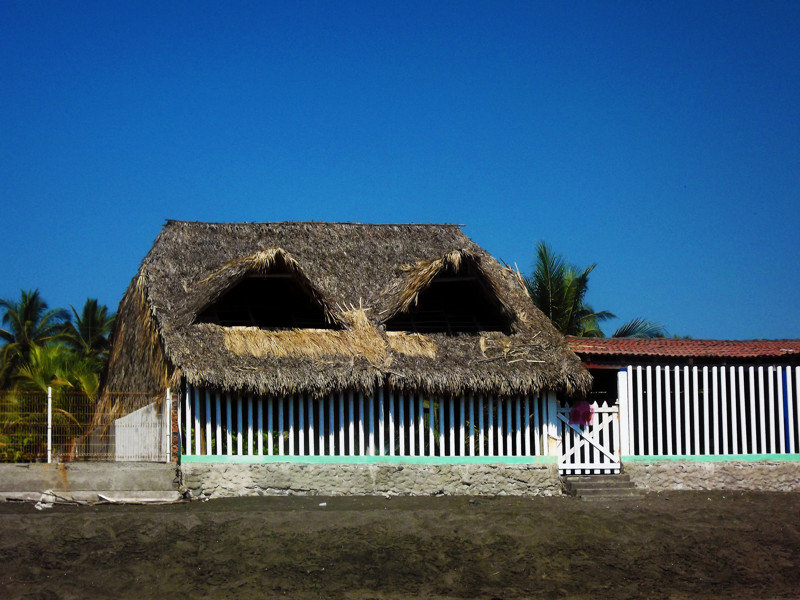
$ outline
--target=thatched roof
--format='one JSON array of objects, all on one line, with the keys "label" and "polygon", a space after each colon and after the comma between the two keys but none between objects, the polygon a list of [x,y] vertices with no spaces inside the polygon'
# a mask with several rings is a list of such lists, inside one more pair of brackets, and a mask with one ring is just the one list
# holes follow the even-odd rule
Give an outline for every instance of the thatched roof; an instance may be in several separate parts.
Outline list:
[{"label": "thatched roof", "polygon": [[[261,393],[284,394],[305,391],[324,394],[343,389],[369,390],[378,379],[399,387],[433,393],[479,392],[506,395],[547,389],[572,393],[584,393],[591,383],[589,375],[545,316],[531,304],[517,273],[500,264],[453,225],[374,225],[351,223],[204,223],[168,221],[139,269],[120,306],[107,381],[109,391],[132,391],[131,386],[158,388],[182,376],[194,384]],[[254,327],[229,327],[197,320],[202,311],[247,275],[268,273],[275,265],[287,272],[324,313],[330,329],[267,330]],[[462,272],[463,268],[477,276],[510,324],[510,330],[455,335],[384,331],[383,322],[412,308],[418,297],[439,273]]]}]

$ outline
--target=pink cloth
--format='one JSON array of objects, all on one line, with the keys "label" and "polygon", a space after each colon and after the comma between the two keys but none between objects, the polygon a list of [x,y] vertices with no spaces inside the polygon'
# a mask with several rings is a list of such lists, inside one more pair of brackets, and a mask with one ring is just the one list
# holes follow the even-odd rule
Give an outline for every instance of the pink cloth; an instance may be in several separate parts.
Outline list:
[{"label": "pink cloth", "polygon": [[571,424],[582,426],[591,425],[593,419],[594,409],[591,404],[586,401],[580,401],[574,405],[570,411],[569,422]]}]

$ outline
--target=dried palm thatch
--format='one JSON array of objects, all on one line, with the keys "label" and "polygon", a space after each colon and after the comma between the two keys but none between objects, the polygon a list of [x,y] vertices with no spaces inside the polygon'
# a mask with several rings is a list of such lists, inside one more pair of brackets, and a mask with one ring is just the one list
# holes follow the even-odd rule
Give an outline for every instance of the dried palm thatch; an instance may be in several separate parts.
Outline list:
[{"label": "dried palm thatch", "polygon": [[340,324],[339,320],[334,314],[327,300],[313,285],[306,274],[294,258],[283,249],[278,247],[261,250],[250,255],[236,258],[226,261],[223,265],[199,282],[199,286],[207,286],[208,292],[207,296],[198,298],[206,306],[213,303],[245,275],[263,275],[276,272],[287,273],[294,275],[295,280],[300,286],[323,310],[326,320],[331,323]]},{"label": "dried palm thatch", "polygon": [[[169,221],[165,226],[121,302],[106,387],[109,391],[161,391],[181,376],[190,383],[224,389],[276,394],[306,392],[324,394],[349,389],[368,391],[380,380],[402,388],[439,393],[469,391],[503,396],[546,389],[571,393],[586,392],[592,379],[544,315],[531,302],[516,272],[504,267],[463,234],[456,225],[369,225],[353,223],[248,223],[218,224]],[[244,277],[277,271],[289,273],[336,328],[269,330],[197,322],[198,314]],[[410,310],[439,274],[466,274],[474,275],[512,325],[511,332],[492,331],[477,335],[422,334],[384,331],[383,323],[392,316]]]},{"label": "dried palm thatch", "polygon": [[402,275],[385,288],[384,294],[391,299],[391,304],[383,311],[382,315],[384,322],[399,313],[406,312],[417,303],[421,292],[428,288],[436,277],[444,273],[461,274],[477,274],[480,281],[489,288],[490,296],[496,299],[501,310],[507,318],[512,319],[514,314],[512,309],[504,303],[502,295],[489,275],[482,269],[480,257],[465,248],[451,251],[436,259],[425,259],[417,261],[413,264],[400,266]]}]

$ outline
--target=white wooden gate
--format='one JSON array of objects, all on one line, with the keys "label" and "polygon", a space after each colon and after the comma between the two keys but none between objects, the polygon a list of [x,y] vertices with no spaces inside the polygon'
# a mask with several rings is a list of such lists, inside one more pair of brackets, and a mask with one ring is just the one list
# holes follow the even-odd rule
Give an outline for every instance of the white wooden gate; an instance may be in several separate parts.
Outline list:
[{"label": "white wooden gate", "polygon": [[559,473],[567,475],[610,474],[620,473],[620,437],[619,406],[604,403],[601,407],[595,403],[591,405],[594,410],[592,424],[583,426],[569,423],[570,408],[559,408],[557,412],[558,424],[560,428],[560,446],[558,462]]}]

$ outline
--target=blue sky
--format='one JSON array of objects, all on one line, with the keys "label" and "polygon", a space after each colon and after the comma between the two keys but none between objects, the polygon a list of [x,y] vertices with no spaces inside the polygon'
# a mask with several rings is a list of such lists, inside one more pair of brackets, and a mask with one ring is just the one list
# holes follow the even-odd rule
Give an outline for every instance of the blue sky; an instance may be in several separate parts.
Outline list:
[{"label": "blue sky", "polygon": [[166,219],[222,221],[328,220],[374,222],[455,222],[494,255],[528,272],[540,238],[580,267],[597,262],[590,284],[589,303],[626,319],[641,316],[662,322],[671,333],[715,338],[800,337],[798,242],[800,227],[800,4],[795,2],[642,3],[446,2],[67,3],[6,1],[0,4],[0,191],[3,231],[0,241],[0,297],[17,297],[21,288],[39,288],[51,305],[80,305],[90,295],[114,307]]}]

